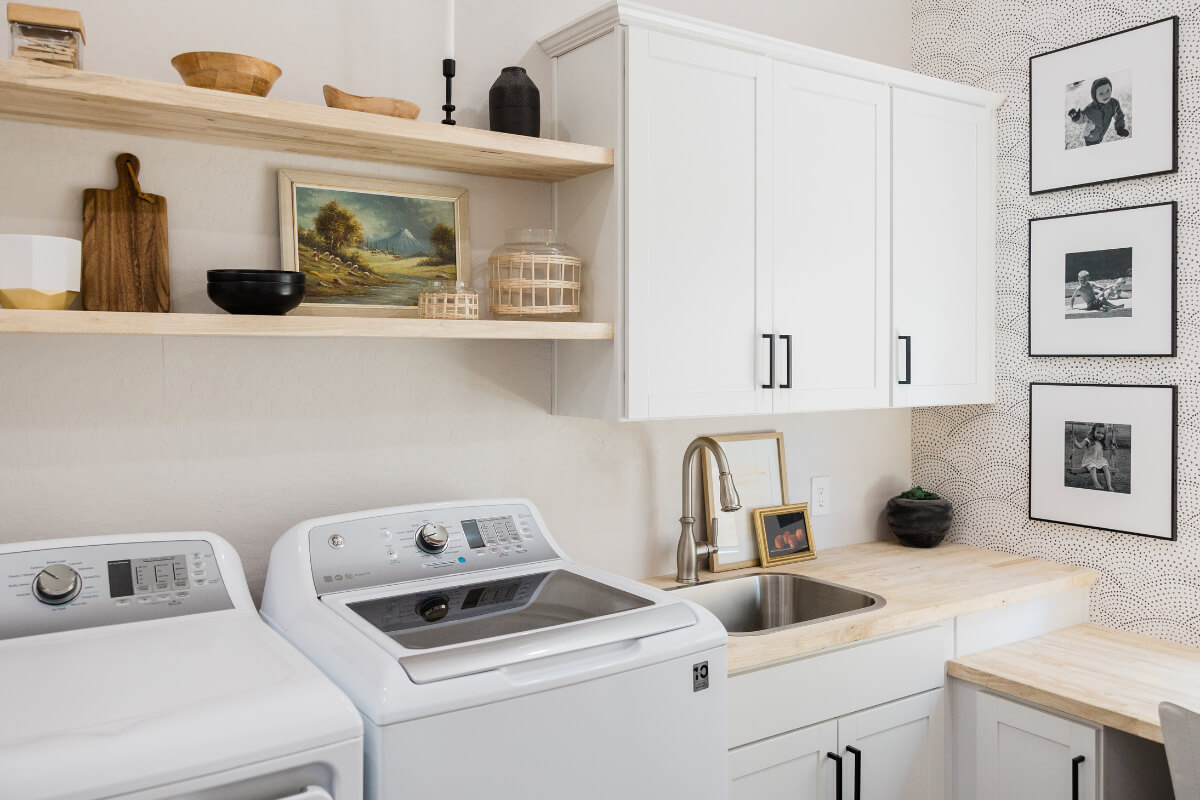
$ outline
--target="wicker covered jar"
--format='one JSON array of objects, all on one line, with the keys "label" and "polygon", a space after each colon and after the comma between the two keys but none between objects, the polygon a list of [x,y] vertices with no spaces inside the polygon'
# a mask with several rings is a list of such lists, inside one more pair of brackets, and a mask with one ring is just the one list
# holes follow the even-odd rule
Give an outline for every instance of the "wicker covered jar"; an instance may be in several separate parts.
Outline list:
[{"label": "wicker covered jar", "polygon": [[544,228],[526,228],[507,231],[507,242],[494,250],[489,258],[489,286],[491,315],[501,318],[575,319],[580,311],[582,260],[566,245],[561,231]]},{"label": "wicker covered jar", "polygon": [[474,320],[479,319],[479,294],[464,281],[433,281],[425,292],[418,294],[418,317],[425,319],[441,319]]}]

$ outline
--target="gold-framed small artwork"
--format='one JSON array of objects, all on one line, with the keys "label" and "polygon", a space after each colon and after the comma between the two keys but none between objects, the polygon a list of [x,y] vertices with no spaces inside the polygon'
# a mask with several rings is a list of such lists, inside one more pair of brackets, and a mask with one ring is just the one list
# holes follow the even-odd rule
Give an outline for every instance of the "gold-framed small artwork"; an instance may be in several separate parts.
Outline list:
[{"label": "gold-framed small artwork", "polygon": [[[703,485],[709,542],[717,549],[710,559],[710,571],[717,572],[756,566],[758,562],[758,546],[756,542],[752,509],[788,504],[788,486],[783,434],[778,432],[753,433],[712,436],[725,452],[741,502],[741,509],[733,512],[722,511],[717,494],[719,487],[715,461],[708,451],[703,452]],[[713,519],[717,522],[714,536]]]},{"label": "gold-framed small artwork", "polygon": [[306,273],[306,300],[295,313],[331,315],[417,317],[418,296],[435,280],[453,285],[460,278],[470,281],[470,256],[468,197],[466,188],[281,169],[278,174],[282,268]]},{"label": "gold-framed small artwork", "polygon": [[816,554],[807,502],[795,504],[753,509],[755,533],[759,550],[759,562],[762,567],[770,567],[814,559]]}]

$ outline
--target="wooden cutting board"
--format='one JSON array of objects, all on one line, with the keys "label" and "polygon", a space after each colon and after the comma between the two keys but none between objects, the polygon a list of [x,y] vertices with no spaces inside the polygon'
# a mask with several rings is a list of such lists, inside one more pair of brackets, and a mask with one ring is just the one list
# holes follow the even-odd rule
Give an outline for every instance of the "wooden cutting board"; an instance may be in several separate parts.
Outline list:
[{"label": "wooden cutting board", "polygon": [[142,193],[138,180],[140,164],[136,156],[125,153],[116,157],[117,183],[116,189],[84,189],[83,195],[82,261],[81,288],[83,306],[86,310],[168,312],[170,303],[166,199],[161,196]]}]

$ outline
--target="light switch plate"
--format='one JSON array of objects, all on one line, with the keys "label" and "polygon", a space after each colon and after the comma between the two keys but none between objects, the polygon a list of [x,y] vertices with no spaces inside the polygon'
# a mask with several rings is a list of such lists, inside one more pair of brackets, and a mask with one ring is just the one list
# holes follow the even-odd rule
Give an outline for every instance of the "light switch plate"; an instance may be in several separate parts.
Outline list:
[{"label": "light switch plate", "polygon": [[811,516],[821,516],[830,514],[831,492],[831,477],[827,476],[811,478],[810,512]]}]

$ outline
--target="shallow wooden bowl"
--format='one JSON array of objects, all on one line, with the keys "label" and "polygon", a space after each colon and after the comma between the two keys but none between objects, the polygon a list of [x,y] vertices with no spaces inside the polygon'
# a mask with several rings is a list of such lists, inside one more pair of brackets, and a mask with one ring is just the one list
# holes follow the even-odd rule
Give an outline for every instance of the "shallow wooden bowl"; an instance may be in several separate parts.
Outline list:
[{"label": "shallow wooden bowl", "polygon": [[178,72],[186,85],[196,87],[265,97],[283,72],[279,67],[267,61],[249,56],[232,53],[200,51],[179,54],[171,60],[172,65]]},{"label": "shallow wooden bowl", "polygon": [[324,97],[328,107],[338,108],[391,116],[407,119],[417,119],[421,107],[408,101],[398,99],[382,97],[363,97],[344,92],[330,85],[325,85],[323,89]]}]

